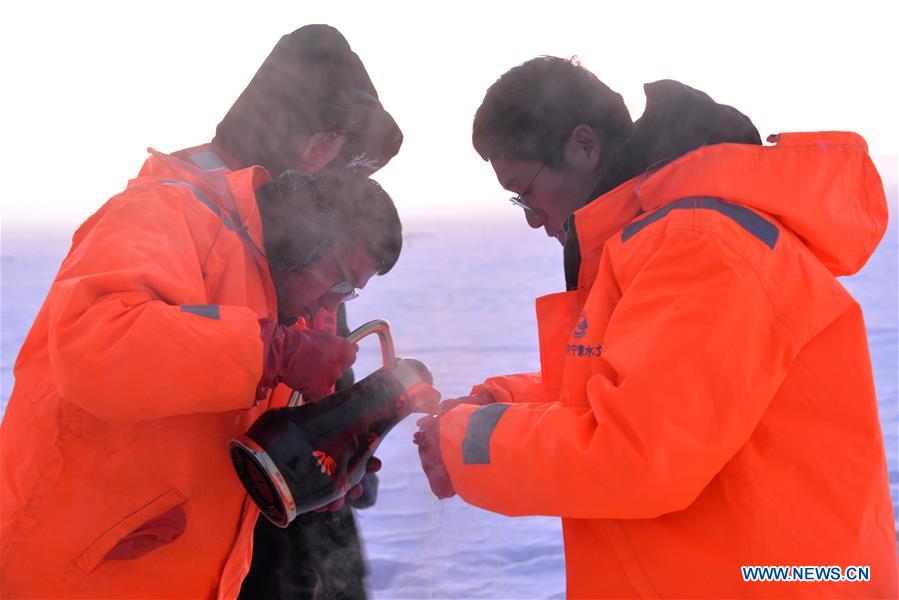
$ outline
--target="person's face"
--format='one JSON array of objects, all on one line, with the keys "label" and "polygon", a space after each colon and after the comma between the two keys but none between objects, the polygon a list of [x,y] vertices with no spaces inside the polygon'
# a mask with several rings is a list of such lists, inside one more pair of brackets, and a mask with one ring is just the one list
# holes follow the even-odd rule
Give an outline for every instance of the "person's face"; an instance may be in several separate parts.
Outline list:
[{"label": "person's face", "polygon": [[522,209],[530,228],[543,228],[548,236],[555,237],[564,243],[562,225],[573,213],[591,199],[591,194],[598,183],[599,145],[594,133],[585,126],[579,126],[565,144],[562,165],[554,167],[537,160],[522,160],[498,158],[491,159],[491,165],[501,186],[519,197],[522,203],[530,209]]},{"label": "person's face", "polygon": [[355,241],[349,244],[337,244],[318,263],[288,272],[273,273],[273,278],[278,292],[279,316],[282,320],[311,317],[322,308],[333,311],[347,298],[346,290],[351,287],[357,290],[364,288],[376,271],[375,264],[361,242]]},{"label": "person's face", "polygon": [[335,130],[315,133],[298,142],[300,160],[294,167],[299,173],[306,174],[317,173],[331,164],[338,155],[348,140],[348,136],[344,131]]}]

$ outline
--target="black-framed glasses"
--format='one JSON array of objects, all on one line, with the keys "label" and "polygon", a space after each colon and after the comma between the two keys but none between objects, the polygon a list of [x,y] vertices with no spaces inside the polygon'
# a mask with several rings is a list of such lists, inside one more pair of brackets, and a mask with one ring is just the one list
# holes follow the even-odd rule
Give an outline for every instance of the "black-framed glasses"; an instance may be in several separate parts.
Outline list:
[{"label": "black-framed glasses", "polygon": [[335,254],[331,252],[332,259],[337,267],[342,279],[329,288],[330,293],[341,295],[340,303],[347,302],[360,296],[354,285],[349,279],[343,266]]},{"label": "black-framed glasses", "polygon": [[533,184],[546,165],[544,162],[540,167],[524,188],[521,194],[517,194],[509,199],[510,202],[528,212],[537,212],[539,210],[522,198],[529,193]]}]

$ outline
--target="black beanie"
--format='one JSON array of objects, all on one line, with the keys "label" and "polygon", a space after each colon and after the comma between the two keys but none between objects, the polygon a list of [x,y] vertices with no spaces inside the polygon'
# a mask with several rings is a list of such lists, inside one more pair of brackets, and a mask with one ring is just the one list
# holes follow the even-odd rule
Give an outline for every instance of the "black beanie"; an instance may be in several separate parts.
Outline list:
[{"label": "black beanie", "polygon": [[340,160],[362,162],[371,173],[386,164],[399,150],[403,136],[395,121],[379,102],[377,93],[361,61],[338,30],[326,25],[308,25],[282,37],[217,128],[215,142],[245,165],[256,164],[267,168],[274,176],[299,164],[303,148],[299,142],[314,133],[340,130],[348,132],[348,140],[340,155]]}]

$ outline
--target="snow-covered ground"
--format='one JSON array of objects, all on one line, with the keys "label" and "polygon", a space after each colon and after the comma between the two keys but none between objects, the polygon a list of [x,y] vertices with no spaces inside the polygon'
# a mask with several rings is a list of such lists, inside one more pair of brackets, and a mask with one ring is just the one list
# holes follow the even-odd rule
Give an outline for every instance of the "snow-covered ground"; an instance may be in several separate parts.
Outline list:
[{"label": "snow-covered ground", "polygon": [[[490,223],[471,221],[409,223],[402,260],[388,276],[374,280],[349,307],[351,326],[378,317],[390,320],[399,355],[419,358],[429,365],[445,398],[461,395],[489,375],[538,369],[533,298],[564,288],[558,243],[526,228],[517,213],[507,221]],[[429,492],[412,440],[414,417],[399,425],[382,444],[378,455],[384,460],[378,505],[358,513],[371,567],[370,587],[375,598],[477,597],[506,598],[562,597],[564,593],[564,565],[560,524],[557,518],[508,518],[471,508],[456,498],[438,502]],[[896,191],[890,195],[893,220],[886,238],[863,273],[843,281],[865,309],[889,464],[894,503],[899,496],[899,403],[897,395],[897,262]],[[14,359],[67,247],[70,235],[28,234],[3,230],[2,259],[2,400],[4,408],[12,388],[11,370]],[[379,358],[374,340],[365,340],[356,369],[358,376],[376,369]]]}]

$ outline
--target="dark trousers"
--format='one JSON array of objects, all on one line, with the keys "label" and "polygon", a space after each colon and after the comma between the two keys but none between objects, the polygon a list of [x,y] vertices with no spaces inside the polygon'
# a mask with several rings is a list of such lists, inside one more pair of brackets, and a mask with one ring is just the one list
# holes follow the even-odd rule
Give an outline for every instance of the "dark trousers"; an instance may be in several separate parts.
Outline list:
[{"label": "dark trousers", "polygon": [[364,582],[366,568],[352,509],[347,505],[337,512],[309,513],[299,515],[285,530],[275,526],[262,516],[258,519],[254,534],[254,544],[251,568],[241,588],[239,600],[272,599],[362,600],[367,597]]}]

